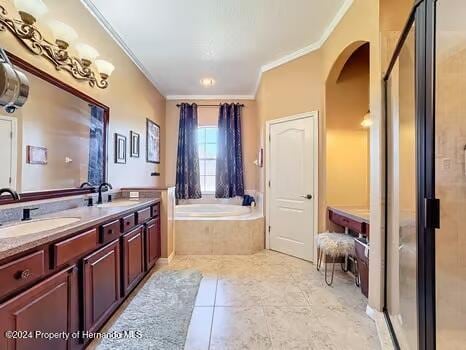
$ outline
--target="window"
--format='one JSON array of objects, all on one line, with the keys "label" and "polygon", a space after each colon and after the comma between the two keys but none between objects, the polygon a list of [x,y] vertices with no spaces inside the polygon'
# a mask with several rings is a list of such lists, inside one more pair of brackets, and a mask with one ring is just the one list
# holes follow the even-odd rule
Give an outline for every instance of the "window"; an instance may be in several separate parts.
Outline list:
[{"label": "window", "polygon": [[217,127],[198,127],[198,144],[200,168],[200,172],[201,192],[207,194],[211,194],[215,192],[216,176],[216,167],[217,145]]}]

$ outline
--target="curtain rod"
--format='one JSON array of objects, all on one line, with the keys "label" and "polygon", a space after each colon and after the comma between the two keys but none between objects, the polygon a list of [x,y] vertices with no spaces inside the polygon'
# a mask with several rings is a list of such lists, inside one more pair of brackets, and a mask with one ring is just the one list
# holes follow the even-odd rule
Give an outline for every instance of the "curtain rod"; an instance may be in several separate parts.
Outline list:
[{"label": "curtain rod", "polygon": [[[220,107],[221,105],[222,104],[210,105],[205,105],[199,104],[196,106],[201,107]],[[243,104],[237,104],[241,107],[245,107],[245,105]],[[178,107],[179,107],[182,105],[180,104],[175,105]]]}]

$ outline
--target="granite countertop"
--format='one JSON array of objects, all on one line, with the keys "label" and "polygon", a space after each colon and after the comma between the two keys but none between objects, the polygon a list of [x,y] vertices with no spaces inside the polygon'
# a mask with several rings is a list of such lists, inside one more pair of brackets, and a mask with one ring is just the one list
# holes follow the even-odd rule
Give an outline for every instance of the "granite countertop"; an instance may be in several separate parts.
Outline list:
[{"label": "granite countertop", "polygon": [[370,223],[370,212],[368,208],[348,207],[329,207],[328,209],[332,210],[338,214],[352,218],[353,220],[360,221],[364,222],[368,224]]},{"label": "granite countertop", "polygon": [[[51,230],[38,232],[22,236],[10,237],[0,238],[0,260],[36,247],[80,231],[103,223],[118,218],[142,208],[160,202],[160,199],[149,199],[143,198],[136,201],[133,205],[117,207],[110,207],[100,208],[96,206],[90,207],[78,207],[41,216],[35,216],[31,222],[42,219],[59,218],[80,218],[77,222]],[[0,228],[0,234],[2,228],[14,226],[15,222],[1,227]],[[117,203],[121,200],[115,200],[114,203]]]}]

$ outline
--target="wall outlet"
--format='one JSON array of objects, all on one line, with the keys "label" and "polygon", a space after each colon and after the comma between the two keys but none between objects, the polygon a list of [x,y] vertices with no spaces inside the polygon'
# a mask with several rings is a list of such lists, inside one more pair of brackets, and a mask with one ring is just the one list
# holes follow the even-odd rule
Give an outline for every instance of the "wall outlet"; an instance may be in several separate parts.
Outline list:
[{"label": "wall outlet", "polygon": [[139,198],[139,192],[130,192],[129,195],[129,197],[135,199],[135,198]]}]

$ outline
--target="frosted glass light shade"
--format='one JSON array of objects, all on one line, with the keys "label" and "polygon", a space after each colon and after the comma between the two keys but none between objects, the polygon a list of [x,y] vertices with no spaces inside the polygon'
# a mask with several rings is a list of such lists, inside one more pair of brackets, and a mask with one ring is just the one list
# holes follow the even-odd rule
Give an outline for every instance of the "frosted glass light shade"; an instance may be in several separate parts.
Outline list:
[{"label": "frosted glass light shade", "polygon": [[371,127],[373,122],[372,121],[370,113],[367,113],[364,117],[362,123],[361,121],[361,126],[365,128],[367,128]]},{"label": "frosted glass light shade", "polygon": [[91,46],[83,43],[79,43],[75,45],[75,48],[81,61],[82,61],[83,65],[88,66],[99,56],[99,54],[97,50]]},{"label": "frosted glass light shade", "polygon": [[64,23],[56,20],[49,20],[48,24],[50,28],[58,46],[63,49],[65,49],[78,38],[77,32],[71,27]]},{"label": "frosted glass light shade", "polygon": [[98,59],[99,60],[95,60],[94,64],[96,65],[98,71],[104,80],[105,79],[106,79],[111,75],[115,68],[114,65],[107,61],[106,60]]},{"label": "frosted glass light shade", "polygon": [[14,0],[14,4],[17,10],[18,10],[23,21],[28,24],[32,24],[38,19],[45,15],[48,11],[47,7],[42,0]]}]

